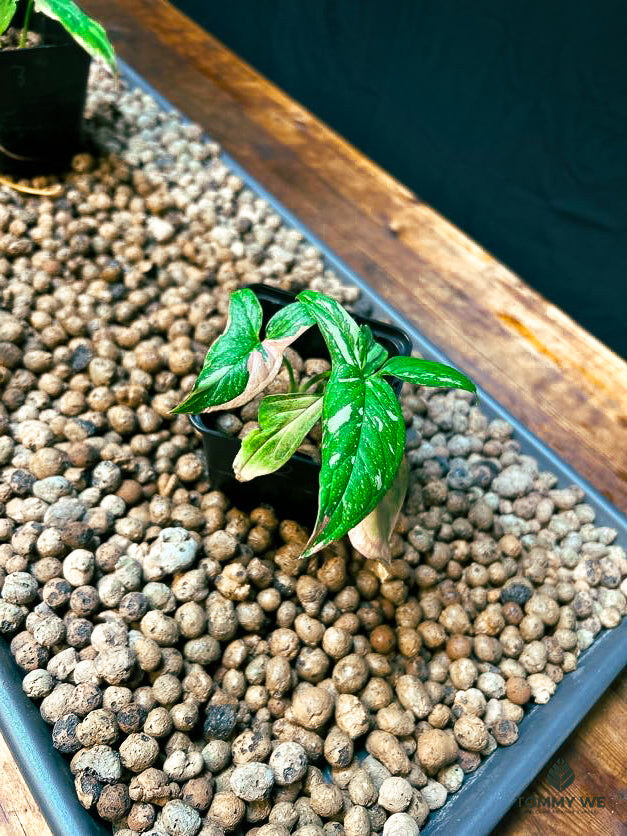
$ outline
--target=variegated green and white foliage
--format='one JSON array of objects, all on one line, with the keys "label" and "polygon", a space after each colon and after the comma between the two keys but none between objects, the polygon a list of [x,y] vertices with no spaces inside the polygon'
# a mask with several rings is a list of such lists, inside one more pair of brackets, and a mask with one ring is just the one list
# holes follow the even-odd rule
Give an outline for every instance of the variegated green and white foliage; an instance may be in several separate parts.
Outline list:
[{"label": "variegated green and white foliage", "polygon": [[404,455],[391,487],[372,512],[347,533],[352,546],[368,558],[391,563],[389,541],[397,521],[404,502],[408,486],[409,468],[407,459]]},{"label": "variegated green and white foliage", "polygon": [[322,395],[301,390],[264,398],[260,403],[259,428],[246,436],[233,466],[238,479],[245,481],[274,471],[286,463],[318,420],[322,417],[321,467],[318,514],[314,530],[302,557],[307,557],[348,533],[354,546],[370,559],[389,560],[388,542],[407,490],[407,466],[404,462],[405,426],[399,401],[385,377],[393,377],[421,385],[463,388],[474,392],[474,384],[461,373],[445,365],[407,357],[387,357],[387,351],[375,341],[368,326],[359,326],[337,301],[318,292],[305,291],[267,323],[265,338],[261,341],[262,309],[252,290],[244,289],[232,294],[226,330],[211,347],[191,394],[173,411],[178,413],[210,411],[239,407],[261,393],[280,371],[285,349],[313,324],[317,325],[327,346],[333,364]]},{"label": "variegated green and white foliage", "polygon": [[0,36],[4,33],[10,24],[16,11],[17,4],[17,0],[0,0]]},{"label": "variegated green and white foliage", "polygon": [[96,60],[100,61],[114,73],[116,69],[116,61],[114,49],[102,25],[85,14],[73,0],[35,0],[35,10],[59,22],[76,42],[87,51],[90,56]]},{"label": "variegated green and white foliage", "polygon": [[234,461],[234,471],[238,480],[245,481],[276,471],[287,462],[322,415],[323,403],[323,395],[296,392],[269,396],[261,401],[259,409],[259,428],[247,434],[243,440],[241,449]]},{"label": "variegated green and white foliage", "polygon": [[202,369],[191,392],[185,400],[174,409],[173,413],[196,413],[235,408],[243,405],[261,393],[280,371],[285,349],[314,322],[298,304],[290,305],[271,318],[266,329],[266,337],[262,342],[260,337],[263,315],[260,303],[252,290],[245,288],[233,293],[231,297],[225,331],[212,345],[207,355]]},{"label": "variegated green and white foliage", "polygon": [[[114,73],[116,69],[116,59],[114,49],[102,25],[88,16],[73,0],[27,0],[23,0],[29,4],[25,20],[29,19],[31,9],[59,22],[76,42],[94,59],[100,61]],[[0,0],[0,34],[2,34],[10,24],[17,7],[17,0]]]}]

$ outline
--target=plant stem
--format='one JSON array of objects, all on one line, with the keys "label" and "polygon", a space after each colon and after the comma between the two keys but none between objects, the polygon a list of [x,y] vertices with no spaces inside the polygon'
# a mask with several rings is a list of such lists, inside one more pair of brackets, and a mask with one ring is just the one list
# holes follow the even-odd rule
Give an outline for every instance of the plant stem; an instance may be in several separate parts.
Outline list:
[{"label": "plant stem", "polygon": [[28,0],[28,3],[25,14],[23,28],[20,36],[19,43],[19,48],[23,48],[26,46],[31,16],[34,4],[34,0]]},{"label": "plant stem", "polygon": [[287,369],[290,381],[290,393],[293,393],[297,391],[297,386],[294,374],[293,369],[289,360],[284,355],[283,359],[283,363]]},{"label": "plant stem", "polygon": [[330,376],[330,371],[326,371],[315,375],[301,387],[301,391],[304,392],[308,390],[308,389],[322,381],[327,380]]}]

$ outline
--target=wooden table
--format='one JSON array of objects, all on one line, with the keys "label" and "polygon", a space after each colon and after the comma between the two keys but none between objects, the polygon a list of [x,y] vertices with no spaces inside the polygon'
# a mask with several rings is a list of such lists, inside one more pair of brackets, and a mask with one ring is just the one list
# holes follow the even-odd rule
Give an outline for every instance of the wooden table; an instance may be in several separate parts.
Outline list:
[{"label": "wooden table", "polygon": [[[105,24],[121,56],[187,115],[199,122],[223,147],[379,293],[414,322],[461,367],[625,513],[627,505],[627,364],[409,191],[163,0],[85,0],[83,7]],[[626,834],[625,740],[627,736],[627,677],[619,678],[560,751],[575,772],[576,780],[569,791],[574,795],[606,796],[606,807],[594,813],[543,815],[515,807],[498,828],[499,834]],[[46,836],[48,831],[3,742],[0,748],[0,834]],[[539,777],[526,793],[549,794],[549,786]]]}]

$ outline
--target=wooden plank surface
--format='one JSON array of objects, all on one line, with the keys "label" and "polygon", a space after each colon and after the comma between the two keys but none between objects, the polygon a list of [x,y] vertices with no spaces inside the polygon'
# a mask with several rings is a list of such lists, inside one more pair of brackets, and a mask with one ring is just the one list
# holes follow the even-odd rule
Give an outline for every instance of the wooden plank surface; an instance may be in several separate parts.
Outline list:
[{"label": "wooden plank surface", "polygon": [[47,825],[20,772],[4,740],[0,734],[0,835],[5,836],[50,836],[51,832]]},{"label": "wooden plank surface", "polygon": [[[237,160],[385,298],[408,317],[470,375],[622,510],[627,513],[627,452],[627,406],[627,364],[414,195],[163,0],[86,0],[83,7],[106,25],[121,56],[181,110],[201,124]],[[560,751],[577,776],[569,793],[605,797],[605,807],[576,815],[559,811],[548,815],[529,808],[513,808],[499,827],[498,834],[627,834],[627,796],[624,741],[627,737],[627,680],[624,676],[615,683]],[[0,834],[48,834],[25,789],[19,786],[7,752],[0,745],[0,767],[10,779],[0,783]],[[548,795],[548,786],[541,775],[524,795]]]}]

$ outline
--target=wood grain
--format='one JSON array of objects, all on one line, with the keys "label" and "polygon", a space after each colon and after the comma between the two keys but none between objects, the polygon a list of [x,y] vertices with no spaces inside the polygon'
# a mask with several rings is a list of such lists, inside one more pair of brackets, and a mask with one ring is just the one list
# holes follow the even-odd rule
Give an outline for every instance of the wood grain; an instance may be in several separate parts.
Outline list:
[{"label": "wood grain", "polygon": [[0,783],[0,836],[52,836],[51,832],[42,816],[39,807],[33,798],[3,738],[0,735],[0,775],[2,779]]},{"label": "wood grain", "polygon": [[[571,836],[586,836],[591,833],[606,836],[624,836],[627,832],[627,797],[625,777],[625,736],[627,732],[627,677],[623,676],[614,683],[566,743],[556,754],[551,763],[560,757],[565,759],[575,774],[575,781],[562,793],[556,792],[546,780],[547,767],[523,794],[520,805],[515,805],[498,827],[498,836],[545,836],[550,833]],[[531,797],[558,797],[562,795],[575,799],[570,810],[554,809],[549,812],[543,807],[526,807],[524,799]],[[582,808],[581,797],[602,799],[603,808]]]},{"label": "wood grain", "polygon": [[[84,7],[106,25],[121,56],[187,115],[201,124],[223,147],[379,293],[413,322],[481,385],[622,510],[627,511],[627,433],[627,364],[409,191],[163,0],[85,0]],[[627,677],[617,680],[560,751],[576,774],[572,795],[606,796],[607,806],[592,813],[547,815],[514,807],[495,832],[516,836],[531,834],[626,834],[625,740],[627,736]],[[15,815],[13,785],[0,784],[0,833],[47,834],[42,821]],[[548,786],[542,774],[524,795],[547,795]],[[5,830],[3,817],[11,826],[20,821],[22,830]]]}]

